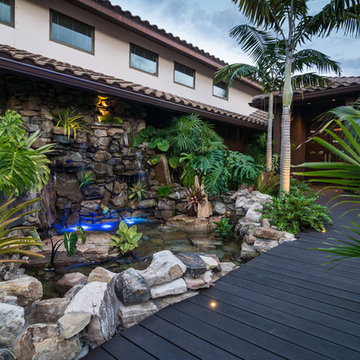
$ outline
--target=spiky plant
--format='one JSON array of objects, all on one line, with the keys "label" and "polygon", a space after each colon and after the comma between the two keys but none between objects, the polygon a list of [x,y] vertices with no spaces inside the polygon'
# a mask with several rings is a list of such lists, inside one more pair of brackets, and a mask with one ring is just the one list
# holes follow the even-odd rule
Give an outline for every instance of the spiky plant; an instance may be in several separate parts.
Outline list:
[{"label": "spiky plant", "polygon": [[[31,256],[43,258],[45,256],[26,249],[31,246],[42,246],[41,240],[37,237],[33,235],[26,236],[24,235],[12,235],[11,232],[21,232],[35,230],[34,227],[18,225],[20,226],[13,225],[27,215],[35,213],[37,211],[35,210],[26,211],[21,213],[25,208],[34,204],[41,199],[35,199],[27,201],[17,205],[13,205],[16,199],[11,196],[6,202],[0,206],[0,256],[7,255],[18,254],[27,256]],[[0,259],[0,263],[12,262],[27,263],[29,262],[26,260],[13,260],[4,258],[6,259]]]}]

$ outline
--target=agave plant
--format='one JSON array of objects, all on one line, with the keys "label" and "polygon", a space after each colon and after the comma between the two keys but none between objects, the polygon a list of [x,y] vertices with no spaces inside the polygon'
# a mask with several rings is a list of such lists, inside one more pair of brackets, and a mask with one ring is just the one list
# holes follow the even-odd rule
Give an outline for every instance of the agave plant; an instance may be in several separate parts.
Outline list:
[{"label": "agave plant", "polygon": [[69,139],[72,133],[75,140],[76,138],[77,131],[88,130],[86,126],[83,121],[84,116],[77,114],[77,110],[76,108],[72,110],[69,108],[62,109],[56,108],[56,116],[50,115],[57,122],[56,127],[64,127],[64,135],[67,135]]},{"label": "agave plant", "polygon": [[275,195],[279,193],[280,185],[280,175],[273,172],[262,172],[257,178],[255,182],[254,187],[253,189],[265,194],[271,195]]},{"label": "agave plant", "polygon": [[[41,199],[35,199],[27,201],[15,206],[11,206],[15,200],[11,195],[8,200],[4,204],[0,206],[0,256],[5,255],[19,254],[27,256],[31,256],[43,258],[45,256],[28,250],[25,248],[32,246],[37,246],[41,247],[42,243],[39,238],[35,236],[15,235],[10,234],[14,231],[21,231],[19,232],[35,230],[33,227],[25,226],[12,226],[26,215],[33,214],[37,210],[26,211],[19,214],[20,211],[33,204],[39,201]],[[28,260],[22,260],[0,259],[0,263],[11,262],[28,263]]]}]

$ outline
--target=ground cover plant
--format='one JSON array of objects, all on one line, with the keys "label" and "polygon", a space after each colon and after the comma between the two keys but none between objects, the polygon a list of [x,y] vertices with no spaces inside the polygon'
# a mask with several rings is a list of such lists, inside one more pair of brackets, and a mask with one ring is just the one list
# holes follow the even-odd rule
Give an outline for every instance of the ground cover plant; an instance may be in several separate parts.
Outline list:
[{"label": "ground cover plant", "polygon": [[332,222],[328,208],[317,203],[317,201],[320,195],[316,193],[309,194],[305,194],[298,189],[297,190],[285,194],[281,197],[273,197],[271,202],[263,204],[262,217],[269,219],[271,225],[276,226],[278,230],[285,231],[295,234],[299,233],[303,229],[311,228],[317,231],[324,231],[324,225]]},{"label": "ground cover plant", "polygon": [[122,220],[116,233],[118,235],[114,235],[112,238],[113,239],[110,243],[111,246],[115,247],[119,250],[122,255],[124,255],[130,252],[135,249],[138,245],[138,243],[142,236],[142,233],[138,233],[136,225],[130,227]]},{"label": "ground cover plant", "polygon": [[230,218],[223,216],[219,222],[215,222],[213,223],[217,226],[215,230],[215,231],[219,236],[225,240],[230,240],[234,238],[235,237],[234,226],[229,222],[230,220],[228,219]]}]

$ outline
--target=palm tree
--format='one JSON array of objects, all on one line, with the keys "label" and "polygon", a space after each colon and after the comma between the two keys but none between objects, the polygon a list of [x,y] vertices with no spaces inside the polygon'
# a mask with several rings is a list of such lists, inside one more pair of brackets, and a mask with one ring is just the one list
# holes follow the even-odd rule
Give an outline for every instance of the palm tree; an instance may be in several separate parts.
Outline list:
[{"label": "palm tree", "polygon": [[[290,130],[291,108],[293,97],[292,77],[294,56],[296,49],[314,36],[328,37],[332,31],[341,31],[346,35],[352,34],[360,35],[360,0],[330,0],[317,15],[309,15],[308,0],[232,0],[243,14],[252,24],[265,30],[273,30],[274,36],[284,41],[286,50],[284,73],[284,83],[282,97],[282,116],[280,172],[281,176],[280,187],[281,192],[288,192],[290,188],[290,175],[291,153]],[[260,50],[255,39],[259,30],[248,25],[242,25],[242,41],[254,56],[260,57]],[[323,69],[328,72],[329,68],[327,64]]]},{"label": "palm tree", "polygon": [[[269,94],[266,160],[266,170],[271,172],[272,166],[272,127],[274,114],[273,109],[275,92],[281,92],[284,84],[284,72],[286,51],[285,50],[285,42],[274,40],[268,32],[258,31],[250,26],[251,33],[259,35],[252,39],[257,49],[255,53],[250,53],[256,63],[256,66],[238,63],[225,66],[216,72],[214,78],[215,83],[222,81],[226,81],[229,88],[232,84],[233,80],[236,78],[246,77],[251,80],[256,81],[263,87],[263,92]],[[338,63],[332,60],[323,53],[313,50],[302,50],[295,54],[293,64],[293,71],[302,72],[306,68],[313,66],[322,69],[326,63],[333,70],[340,74],[340,68]],[[322,86],[326,83],[331,82],[327,79],[314,73],[305,73],[307,74],[296,75],[292,77],[292,82],[294,89],[312,86]],[[242,43],[244,31],[250,30],[241,25],[231,29],[230,36],[237,39],[240,45],[246,50],[248,46],[247,43]],[[259,56],[255,55],[260,49],[261,52]]]}]

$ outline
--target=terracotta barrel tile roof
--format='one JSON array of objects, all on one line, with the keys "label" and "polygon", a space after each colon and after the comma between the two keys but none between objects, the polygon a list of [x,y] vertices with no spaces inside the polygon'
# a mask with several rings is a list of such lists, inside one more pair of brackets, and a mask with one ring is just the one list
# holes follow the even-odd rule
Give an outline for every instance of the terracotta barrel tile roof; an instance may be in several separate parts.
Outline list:
[{"label": "terracotta barrel tile roof", "polygon": [[210,113],[215,114],[220,114],[226,117],[239,120],[239,125],[246,125],[244,123],[253,124],[264,128],[267,124],[267,120],[266,116],[262,116],[260,112],[256,111],[248,116],[221,109],[210,105],[198,102],[171,94],[166,92],[154,89],[110,76],[53,59],[14,48],[7,45],[0,44],[0,59],[4,60],[9,59],[32,65],[42,69],[51,70],[61,73],[65,73],[80,79],[90,80],[96,83],[104,83],[110,86],[128,90],[134,93],[141,93],[149,97],[160,99],[164,99],[170,102],[181,104],[194,108],[205,109]]}]

